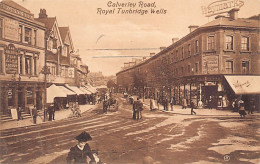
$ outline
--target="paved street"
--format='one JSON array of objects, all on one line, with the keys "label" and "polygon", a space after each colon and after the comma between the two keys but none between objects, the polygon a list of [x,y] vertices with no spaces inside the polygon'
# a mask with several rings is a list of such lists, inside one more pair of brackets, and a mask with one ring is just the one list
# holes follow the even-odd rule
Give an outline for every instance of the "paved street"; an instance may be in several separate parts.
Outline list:
[{"label": "paved street", "polygon": [[[119,97],[119,111],[110,111],[106,114],[102,114],[102,107],[100,104],[84,113],[82,117],[78,118],[70,118],[33,126],[23,127],[12,129],[6,129],[1,131],[1,143],[0,147],[1,151],[1,163],[29,163],[33,164],[48,163],[53,164],[62,163],[66,163],[66,157],[69,149],[77,143],[73,138],[84,130],[91,134],[93,140],[89,142],[91,148],[99,151],[99,157],[105,162],[109,164],[119,164],[126,163],[137,164],[142,163],[144,157],[148,156],[152,157],[155,163],[167,164],[192,163],[260,163],[260,147],[259,140],[260,134],[259,125],[260,119],[259,115],[249,115],[244,119],[240,119],[238,115],[193,115],[173,113],[159,111],[151,112],[147,106],[143,113],[143,119],[139,120],[132,120],[132,106],[123,99],[125,98]],[[195,112],[200,113],[199,109]]]}]

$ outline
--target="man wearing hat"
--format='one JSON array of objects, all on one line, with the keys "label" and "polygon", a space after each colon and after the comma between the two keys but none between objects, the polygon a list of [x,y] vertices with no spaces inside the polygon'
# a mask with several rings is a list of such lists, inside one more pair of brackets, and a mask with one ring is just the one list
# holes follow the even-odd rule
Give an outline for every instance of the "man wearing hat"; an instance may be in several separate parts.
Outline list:
[{"label": "man wearing hat", "polygon": [[76,136],[75,139],[78,140],[78,144],[75,146],[70,148],[70,152],[68,154],[67,159],[67,163],[70,164],[71,164],[74,159],[74,164],[87,164],[87,156],[91,159],[90,163],[96,163],[95,160],[95,159],[91,151],[90,146],[86,142],[92,140],[92,138],[87,132],[83,131],[80,135]]}]

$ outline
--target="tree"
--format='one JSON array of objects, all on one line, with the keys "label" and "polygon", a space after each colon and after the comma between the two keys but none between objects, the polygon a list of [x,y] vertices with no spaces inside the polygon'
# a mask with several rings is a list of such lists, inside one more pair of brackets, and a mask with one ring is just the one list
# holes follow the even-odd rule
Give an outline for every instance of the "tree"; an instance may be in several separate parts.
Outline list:
[{"label": "tree", "polygon": [[109,80],[107,83],[107,87],[110,88],[115,88],[117,86],[115,82],[113,80]]}]

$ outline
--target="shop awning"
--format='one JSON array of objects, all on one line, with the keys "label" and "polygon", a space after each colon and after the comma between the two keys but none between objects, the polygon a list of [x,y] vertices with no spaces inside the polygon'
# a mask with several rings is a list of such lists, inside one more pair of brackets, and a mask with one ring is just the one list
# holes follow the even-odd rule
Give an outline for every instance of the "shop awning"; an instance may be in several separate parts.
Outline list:
[{"label": "shop awning", "polygon": [[92,93],[83,87],[80,87],[80,91],[81,90],[86,94],[90,94]]},{"label": "shop awning", "polygon": [[260,86],[259,88],[260,80],[260,76],[242,75],[238,76],[240,75],[231,76],[233,75],[225,75],[225,77],[227,81],[237,96],[238,95],[260,94]]},{"label": "shop awning", "polygon": [[85,94],[83,91],[78,88],[79,87],[66,85],[65,86],[74,92],[79,95],[80,94]]},{"label": "shop awning", "polygon": [[54,102],[54,98],[57,97],[67,97],[67,94],[60,88],[54,84],[52,85],[51,86],[47,88],[47,103],[52,103]]},{"label": "shop awning", "polygon": [[58,87],[65,93],[68,95],[75,95],[76,93],[62,86],[56,86]]},{"label": "shop awning", "polygon": [[96,93],[97,92],[95,87],[94,87],[90,85],[85,85],[84,87],[89,91],[93,93]]}]

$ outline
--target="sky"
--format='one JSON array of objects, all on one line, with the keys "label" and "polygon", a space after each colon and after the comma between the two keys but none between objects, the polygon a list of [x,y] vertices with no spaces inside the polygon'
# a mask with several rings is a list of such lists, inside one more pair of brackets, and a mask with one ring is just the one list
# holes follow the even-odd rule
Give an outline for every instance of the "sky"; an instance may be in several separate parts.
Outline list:
[{"label": "sky", "polygon": [[[207,6],[218,0],[129,0],[13,0],[32,12],[36,18],[38,16],[40,9],[46,9],[48,17],[56,17],[60,27],[69,26],[75,50],[78,50],[84,64],[88,65],[91,72],[96,72],[101,71],[105,76],[114,75],[121,70],[125,62],[130,62],[134,56],[140,57],[144,56],[148,56],[152,53],[158,53],[161,47],[166,47],[172,44],[172,38],[181,38],[189,33],[188,25],[196,25],[200,26],[213,20],[216,16],[206,17],[202,11],[202,6]],[[234,0],[232,1],[245,2],[238,14],[240,18],[244,18],[260,14],[260,0]],[[147,14],[142,15],[138,13],[130,14],[122,13],[122,10],[130,10],[147,10]],[[158,14],[151,13],[151,10],[158,10]],[[127,6],[114,6],[122,3]],[[111,10],[106,14],[107,9]],[[118,13],[119,8],[121,8],[120,13]],[[227,2],[232,0],[223,0]]]}]

